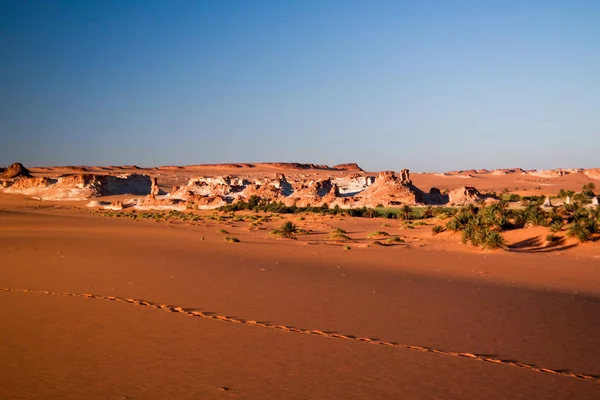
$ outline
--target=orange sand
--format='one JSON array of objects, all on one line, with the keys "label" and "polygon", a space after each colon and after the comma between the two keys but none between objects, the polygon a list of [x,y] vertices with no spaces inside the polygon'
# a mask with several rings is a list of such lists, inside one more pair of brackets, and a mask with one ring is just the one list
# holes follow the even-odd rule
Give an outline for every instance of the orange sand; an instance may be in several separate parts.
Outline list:
[{"label": "orange sand", "polygon": [[[64,204],[26,200],[19,196],[0,195],[0,290],[0,312],[0,398],[13,399],[395,399],[596,399],[600,397],[600,323],[600,253],[598,242],[550,252],[524,247],[521,252],[484,252],[459,244],[460,238],[446,233],[431,238],[431,225],[408,230],[398,221],[308,216],[305,220],[289,219],[314,232],[294,240],[277,239],[267,233],[287,217],[283,216],[267,223],[264,230],[249,230],[249,222],[160,223],[105,218]],[[405,238],[405,245],[368,248],[367,234],[379,229]],[[326,239],[328,233],[338,225],[349,232],[351,251]],[[545,234],[538,228],[507,233],[509,244]],[[242,242],[226,243],[219,229],[225,229]]]}]

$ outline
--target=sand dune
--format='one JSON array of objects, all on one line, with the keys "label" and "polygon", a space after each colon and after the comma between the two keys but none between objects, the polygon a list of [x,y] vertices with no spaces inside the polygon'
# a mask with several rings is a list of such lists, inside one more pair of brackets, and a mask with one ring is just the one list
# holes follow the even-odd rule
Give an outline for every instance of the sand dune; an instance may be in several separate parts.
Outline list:
[{"label": "sand dune", "polygon": [[[397,221],[384,229],[405,239],[402,245],[369,248],[367,236],[386,220],[309,216],[298,223],[314,232],[294,240],[278,240],[267,232],[286,218],[275,218],[261,230],[250,230],[247,221],[154,222],[113,219],[59,203],[32,203],[13,195],[0,195],[0,249],[4,257],[0,270],[0,349],[4,362],[0,364],[0,384],[4,398],[128,398],[220,398],[301,399],[305,398],[384,399],[396,398],[595,399],[600,392],[600,326],[594,322],[600,310],[598,268],[600,253],[596,242],[561,252],[483,252],[456,245],[457,239],[447,233],[431,238],[427,227],[407,229]],[[341,226],[354,241],[350,252],[326,238],[333,226]],[[543,234],[534,227],[506,237],[512,243]],[[241,239],[240,243],[227,243],[221,229]]]}]

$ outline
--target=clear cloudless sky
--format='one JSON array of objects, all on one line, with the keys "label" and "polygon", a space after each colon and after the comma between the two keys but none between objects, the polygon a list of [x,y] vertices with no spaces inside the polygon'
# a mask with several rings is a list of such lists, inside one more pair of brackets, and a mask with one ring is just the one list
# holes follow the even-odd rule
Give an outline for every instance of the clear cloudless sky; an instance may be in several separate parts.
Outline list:
[{"label": "clear cloudless sky", "polygon": [[31,166],[51,165],[136,164],[143,166],[238,162],[289,161],[333,164],[354,161],[369,170],[409,168],[417,172],[477,168],[521,167],[525,168],[600,167],[600,1],[423,0],[407,1],[299,0],[295,1],[167,0],[0,0],[0,166],[19,161]]}]

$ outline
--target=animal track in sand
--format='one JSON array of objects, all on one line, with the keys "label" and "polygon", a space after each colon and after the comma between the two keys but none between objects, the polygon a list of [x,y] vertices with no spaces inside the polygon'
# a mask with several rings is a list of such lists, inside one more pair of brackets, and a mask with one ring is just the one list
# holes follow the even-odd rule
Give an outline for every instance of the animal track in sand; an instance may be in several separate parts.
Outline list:
[{"label": "animal track in sand", "polygon": [[496,358],[492,355],[449,351],[423,346],[403,344],[381,340],[376,338],[359,337],[352,335],[333,332],[326,332],[315,329],[311,330],[282,325],[277,325],[262,321],[247,320],[240,318],[218,315],[214,312],[200,311],[196,308],[186,308],[178,306],[154,303],[149,301],[139,299],[97,295],[87,293],[83,294],[66,292],[42,291],[23,289],[0,288],[0,291],[9,292],[39,294],[76,297],[88,299],[97,299],[121,302],[182,314],[189,316],[206,318],[220,321],[280,330],[286,332],[302,333],[331,338],[349,340],[373,344],[419,351],[449,356],[466,358],[474,360],[510,366],[550,374],[591,381],[600,383],[600,375],[577,373],[569,370],[544,368],[533,364],[521,363],[514,360]]}]

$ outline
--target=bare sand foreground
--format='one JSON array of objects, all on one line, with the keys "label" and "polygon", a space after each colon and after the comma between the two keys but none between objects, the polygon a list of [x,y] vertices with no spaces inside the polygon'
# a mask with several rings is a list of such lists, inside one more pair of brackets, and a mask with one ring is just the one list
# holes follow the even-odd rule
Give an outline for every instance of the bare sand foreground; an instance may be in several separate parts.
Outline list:
[{"label": "bare sand foreground", "polygon": [[[487,252],[468,249],[449,234],[433,238],[417,229],[406,231],[398,221],[311,216],[297,223],[317,233],[297,240],[281,240],[268,235],[268,230],[250,230],[247,222],[202,221],[195,224],[110,219],[64,203],[30,201],[20,196],[0,194],[0,399],[12,399],[532,399],[600,399],[600,254],[598,242],[552,252]],[[344,228],[351,237],[362,238],[386,223],[385,231],[405,237],[404,245],[379,247],[353,245],[350,251],[322,240],[335,225]],[[221,228],[241,239],[239,243],[225,242]],[[288,218],[281,215],[270,223],[275,226]],[[533,236],[540,234],[533,228],[519,234]]]}]

